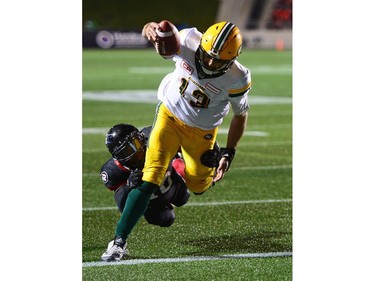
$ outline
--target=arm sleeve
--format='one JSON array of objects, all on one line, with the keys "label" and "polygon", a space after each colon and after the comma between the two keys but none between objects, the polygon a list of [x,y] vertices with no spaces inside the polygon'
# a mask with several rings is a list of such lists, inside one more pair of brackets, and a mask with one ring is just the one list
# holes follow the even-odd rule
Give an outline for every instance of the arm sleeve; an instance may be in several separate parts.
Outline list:
[{"label": "arm sleeve", "polygon": [[247,71],[245,76],[242,77],[239,81],[234,84],[233,84],[232,88],[228,90],[229,94],[229,98],[231,105],[233,111],[235,115],[239,115],[249,110],[248,95],[248,94],[251,89],[252,85],[250,73],[251,72]]}]

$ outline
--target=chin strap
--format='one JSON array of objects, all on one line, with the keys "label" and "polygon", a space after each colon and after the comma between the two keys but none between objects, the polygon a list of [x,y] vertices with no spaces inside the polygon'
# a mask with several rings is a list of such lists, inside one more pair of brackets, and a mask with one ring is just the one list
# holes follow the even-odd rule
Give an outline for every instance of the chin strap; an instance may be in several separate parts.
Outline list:
[{"label": "chin strap", "polygon": [[212,75],[205,73],[201,64],[199,56],[199,48],[198,48],[195,54],[195,65],[197,69],[198,78],[200,79],[215,78],[223,75],[227,71],[217,73]]}]

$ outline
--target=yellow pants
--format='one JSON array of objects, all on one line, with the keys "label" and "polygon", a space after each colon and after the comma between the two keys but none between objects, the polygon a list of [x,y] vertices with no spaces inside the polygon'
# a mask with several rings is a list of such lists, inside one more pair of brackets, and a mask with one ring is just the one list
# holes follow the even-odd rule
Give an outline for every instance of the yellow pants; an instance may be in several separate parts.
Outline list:
[{"label": "yellow pants", "polygon": [[214,168],[209,168],[201,164],[200,159],[201,155],[206,151],[213,148],[215,142],[218,129],[208,130],[204,130],[188,126],[175,117],[162,103],[158,110],[156,118],[148,143],[145,165],[143,171],[143,180],[159,185],[164,181],[165,174],[171,160],[176,154],[180,147],[186,165],[185,170],[186,182],[188,189],[195,193],[201,193],[207,190],[211,185],[214,172]]}]

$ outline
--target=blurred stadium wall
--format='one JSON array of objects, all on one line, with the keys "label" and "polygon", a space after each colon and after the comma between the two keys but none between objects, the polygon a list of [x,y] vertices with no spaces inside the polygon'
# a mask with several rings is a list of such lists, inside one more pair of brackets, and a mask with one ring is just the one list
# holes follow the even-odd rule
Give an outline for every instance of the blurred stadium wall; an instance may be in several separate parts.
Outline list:
[{"label": "blurred stadium wall", "polygon": [[143,25],[149,21],[160,21],[164,19],[170,20],[180,29],[187,27],[194,26],[203,33],[212,23],[225,20],[230,21],[238,25],[244,37],[244,48],[261,49],[292,49],[292,0],[211,0],[207,1],[195,0],[177,2],[172,0],[155,1],[143,0],[83,0],[83,14],[82,18],[83,40],[83,48],[139,48],[150,47],[149,43],[140,36]]}]

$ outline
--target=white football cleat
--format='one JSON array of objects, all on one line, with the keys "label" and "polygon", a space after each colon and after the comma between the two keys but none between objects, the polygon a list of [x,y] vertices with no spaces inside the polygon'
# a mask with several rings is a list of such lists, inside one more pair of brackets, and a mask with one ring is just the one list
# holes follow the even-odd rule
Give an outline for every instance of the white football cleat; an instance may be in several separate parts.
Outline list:
[{"label": "white football cleat", "polygon": [[120,261],[124,256],[128,255],[128,252],[126,248],[127,247],[127,243],[120,237],[116,237],[115,239],[109,242],[106,252],[101,256],[101,260],[109,262],[114,261]]}]

